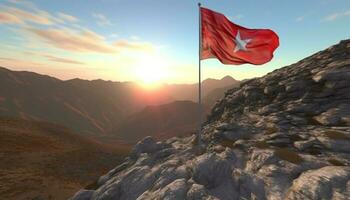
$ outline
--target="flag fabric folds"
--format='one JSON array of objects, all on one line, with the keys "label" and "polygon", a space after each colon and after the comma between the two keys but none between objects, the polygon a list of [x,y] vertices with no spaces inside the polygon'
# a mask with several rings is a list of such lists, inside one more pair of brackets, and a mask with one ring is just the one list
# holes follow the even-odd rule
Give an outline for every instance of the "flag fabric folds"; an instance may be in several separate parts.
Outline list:
[{"label": "flag fabric folds", "polygon": [[200,8],[201,16],[201,28],[202,38],[201,59],[216,58],[224,64],[231,64],[238,65],[247,63],[256,65],[260,65],[269,62],[273,57],[273,53],[279,45],[279,38],[277,34],[271,30],[267,29],[249,29],[233,23],[223,15],[214,11],[202,7]]}]

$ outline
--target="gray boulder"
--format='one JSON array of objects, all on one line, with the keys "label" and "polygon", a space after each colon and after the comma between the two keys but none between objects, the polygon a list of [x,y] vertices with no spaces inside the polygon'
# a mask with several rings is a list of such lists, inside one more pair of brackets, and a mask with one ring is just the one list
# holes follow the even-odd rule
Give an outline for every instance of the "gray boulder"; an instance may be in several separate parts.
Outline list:
[{"label": "gray boulder", "polygon": [[314,170],[310,170],[300,175],[300,177],[293,181],[293,184],[286,195],[286,199],[290,200],[317,199],[323,200],[334,199],[345,199],[349,197],[350,191],[350,167],[344,167],[328,166],[320,169]]}]

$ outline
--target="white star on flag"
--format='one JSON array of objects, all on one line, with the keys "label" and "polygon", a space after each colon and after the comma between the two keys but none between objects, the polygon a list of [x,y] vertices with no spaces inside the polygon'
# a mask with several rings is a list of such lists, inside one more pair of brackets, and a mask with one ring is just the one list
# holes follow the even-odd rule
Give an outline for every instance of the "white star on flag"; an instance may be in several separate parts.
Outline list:
[{"label": "white star on flag", "polygon": [[237,34],[234,39],[234,43],[236,44],[234,51],[235,52],[236,52],[240,50],[245,51],[247,51],[246,45],[252,40],[250,39],[241,39],[241,38],[239,30],[238,29]]}]

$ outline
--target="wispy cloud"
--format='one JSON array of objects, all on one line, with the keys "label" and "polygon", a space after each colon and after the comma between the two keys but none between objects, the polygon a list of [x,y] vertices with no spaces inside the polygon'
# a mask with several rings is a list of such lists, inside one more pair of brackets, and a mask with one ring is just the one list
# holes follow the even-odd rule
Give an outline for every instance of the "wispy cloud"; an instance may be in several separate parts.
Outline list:
[{"label": "wispy cloud", "polygon": [[65,21],[75,23],[73,22],[78,22],[79,20],[75,17],[71,15],[69,15],[65,13],[60,12],[59,11],[58,16]]},{"label": "wispy cloud", "polygon": [[101,36],[89,30],[81,30],[78,32],[74,30],[70,29],[53,29],[55,28],[47,29],[41,29],[30,27],[32,28],[27,28],[27,30],[46,42],[48,44],[60,49],[77,52],[113,53],[115,53],[113,46],[107,44],[103,36]]},{"label": "wispy cloud", "polygon": [[[9,55],[5,53],[0,60],[0,65],[5,66],[9,66],[13,69],[28,70],[36,69],[42,73],[49,74],[60,74],[62,67],[68,70],[74,70],[83,67],[85,69],[92,66],[95,68],[91,72],[91,77],[97,77],[97,71],[104,68],[102,76],[114,79],[117,77],[124,79],[126,77],[133,78],[130,74],[130,70],[143,65],[146,58],[155,62],[159,59],[153,59],[154,55],[158,54],[158,46],[150,42],[144,41],[140,38],[136,36],[130,36],[124,39],[118,32],[113,32],[105,34],[101,34],[93,29],[84,27],[79,16],[73,16],[60,10],[54,13],[49,13],[45,10],[41,9],[29,1],[7,0],[12,2],[0,5],[0,24],[12,24],[5,29],[12,32],[19,42]],[[112,24],[105,15],[95,13],[93,17],[97,19],[99,25],[103,26]],[[58,76],[63,78],[81,76],[80,71],[74,71],[70,75],[66,72]],[[2,49],[1,52],[7,52],[7,50]],[[3,48],[6,44],[1,45]]]},{"label": "wispy cloud", "polygon": [[50,61],[58,62],[60,63],[75,64],[84,65],[85,63],[78,61],[70,59],[59,57],[54,56],[50,55],[45,55],[46,58]]},{"label": "wispy cloud", "polygon": [[0,24],[20,24],[24,23],[23,20],[12,14],[7,12],[4,12],[0,11]]},{"label": "wispy cloud", "polygon": [[334,13],[327,16],[322,20],[325,21],[329,21],[327,22],[333,21],[339,18],[343,17],[350,16],[350,10],[347,11]]},{"label": "wispy cloud", "polygon": [[111,43],[107,42],[106,38],[99,34],[87,29],[74,29],[68,28],[60,29],[54,28],[42,29],[31,27],[25,29],[38,38],[43,41],[48,45],[56,48],[68,51],[77,52],[99,53],[116,54],[125,51],[139,51],[149,52],[153,51],[155,47],[152,43],[140,41],[132,41],[124,39],[118,40]]},{"label": "wispy cloud", "polygon": [[15,6],[10,6],[0,5],[0,23],[13,24],[21,24],[32,23],[40,25],[54,25],[58,23],[63,23],[65,22],[74,23],[80,20],[74,16],[62,12],[58,12],[57,15],[53,15],[45,11],[38,8],[32,3],[28,1],[24,1],[10,0]]},{"label": "wispy cloud", "polygon": [[98,13],[93,13],[93,17],[97,19],[97,24],[101,26],[112,25],[114,24],[107,18],[107,17],[102,14]]},{"label": "wispy cloud", "polygon": [[127,49],[131,50],[146,51],[153,51],[155,46],[150,43],[146,42],[133,42],[126,40],[119,40],[115,42],[114,41],[114,46],[119,50]]},{"label": "wispy cloud", "polygon": [[35,12],[31,12],[21,9],[13,7],[5,6],[0,6],[0,12],[1,20],[0,22],[5,23],[12,24],[10,23],[18,24],[22,24],[26,22],[29,22],[42,25],[51,25],[58,21],[60,21],[46,12],[41,10],[36,10]]}]

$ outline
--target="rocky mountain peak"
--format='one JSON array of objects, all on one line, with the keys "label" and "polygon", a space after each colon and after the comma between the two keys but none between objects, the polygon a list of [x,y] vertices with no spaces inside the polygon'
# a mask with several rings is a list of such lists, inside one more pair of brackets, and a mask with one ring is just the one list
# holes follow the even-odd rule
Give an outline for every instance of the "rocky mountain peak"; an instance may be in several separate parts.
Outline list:
[{"label": "rocky mountain peak", "polygon": [[99,179],[95,188],[84,189],[78,192],[72,199],[100,200],[117,199],[129,200],[164,199],[210,200],[261,199],[346,199],[350,196],[350,46],[350,40],[345,40],[338,44],[289,66],[274,71],[263,77],[245,81],[237,88],[231,89],[214,107],[204,127],[202,147],[198,148],[195,137],[173,138],[160,142],[148,137],[138,143],[124,163],[118,166]]}]

